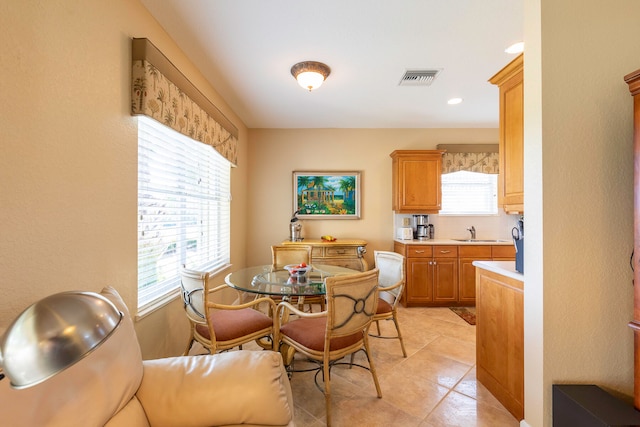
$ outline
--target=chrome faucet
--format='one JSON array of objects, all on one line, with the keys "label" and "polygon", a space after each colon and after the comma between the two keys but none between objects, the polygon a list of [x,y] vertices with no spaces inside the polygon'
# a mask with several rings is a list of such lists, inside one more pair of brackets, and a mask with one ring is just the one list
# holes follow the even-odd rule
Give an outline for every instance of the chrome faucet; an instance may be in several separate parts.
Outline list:
[{"label": "chrome faucet", "polygon": [[469,227],[471,228],[467,228],[467,232],[468,230],[471,234],[471,239],[476,239],[476,230],[474,226]]}]

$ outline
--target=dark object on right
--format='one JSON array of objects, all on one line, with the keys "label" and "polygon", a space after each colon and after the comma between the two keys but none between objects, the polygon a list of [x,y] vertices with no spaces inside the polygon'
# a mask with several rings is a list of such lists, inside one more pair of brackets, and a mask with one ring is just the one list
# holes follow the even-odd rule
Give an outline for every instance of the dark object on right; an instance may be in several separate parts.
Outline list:
[{"label": "dark object on right", "polygon": [[631,404],[622,401],[611,395],[596,385],[553,385],[553,405],[553,427],[607,427],[611,426],[622,427],[640,427],[640,411],[636,410]]},{"label": "dark object on right", "polygon": [[524,236],[519,239],[514,241],[516,248],[516,253],[515,268],[519,273],[524,274]]}]

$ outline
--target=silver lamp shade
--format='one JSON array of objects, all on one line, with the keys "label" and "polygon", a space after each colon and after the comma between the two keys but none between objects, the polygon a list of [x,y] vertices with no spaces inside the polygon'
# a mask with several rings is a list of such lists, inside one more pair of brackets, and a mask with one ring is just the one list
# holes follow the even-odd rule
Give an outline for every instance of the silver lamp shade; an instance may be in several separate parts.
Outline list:
[{"label": "silver lamp shade", "polygon": [[0,365],[11,382],[11,386],[18,389],[33,386],[46,380],[80,360],[107,339],[119,325],[123,315],[112,302],[99,294],[88,292],[64,292],[49,296],[35,303],[22,312],[10,325],[0,341]]}]

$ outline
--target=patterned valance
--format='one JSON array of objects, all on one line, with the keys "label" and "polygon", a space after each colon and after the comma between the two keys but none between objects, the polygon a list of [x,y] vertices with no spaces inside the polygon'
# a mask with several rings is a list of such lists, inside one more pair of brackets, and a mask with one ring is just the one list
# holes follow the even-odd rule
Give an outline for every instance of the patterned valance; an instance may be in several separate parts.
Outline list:
[{"label": "patterned valance", "polygon": [[436,148],[447,150],[443,155],[442,172],[443,174],[461,171],[477,172],[491,174],[499,174],[498,144],[440,144]]},{"label": "patterned valance", "polygon": [[132,98],[131,107],[132,115],[146,115],[193,139],[211,146],[235,166],[237,162],[237,146],[238,130],[224,114],[203,95],[147,38],[134,38],[132,44]]}]

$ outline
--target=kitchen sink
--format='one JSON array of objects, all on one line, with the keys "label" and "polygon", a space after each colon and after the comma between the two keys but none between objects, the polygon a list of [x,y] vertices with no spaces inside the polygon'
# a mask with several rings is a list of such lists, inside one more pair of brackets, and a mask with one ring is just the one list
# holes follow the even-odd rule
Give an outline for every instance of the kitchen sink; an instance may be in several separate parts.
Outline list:
[{"label": "kitchen sink", "polygon": [[451,239],[460,242],[473,242],[492,243],[498,243],[509,242],[509,240],[497,239]]}]

